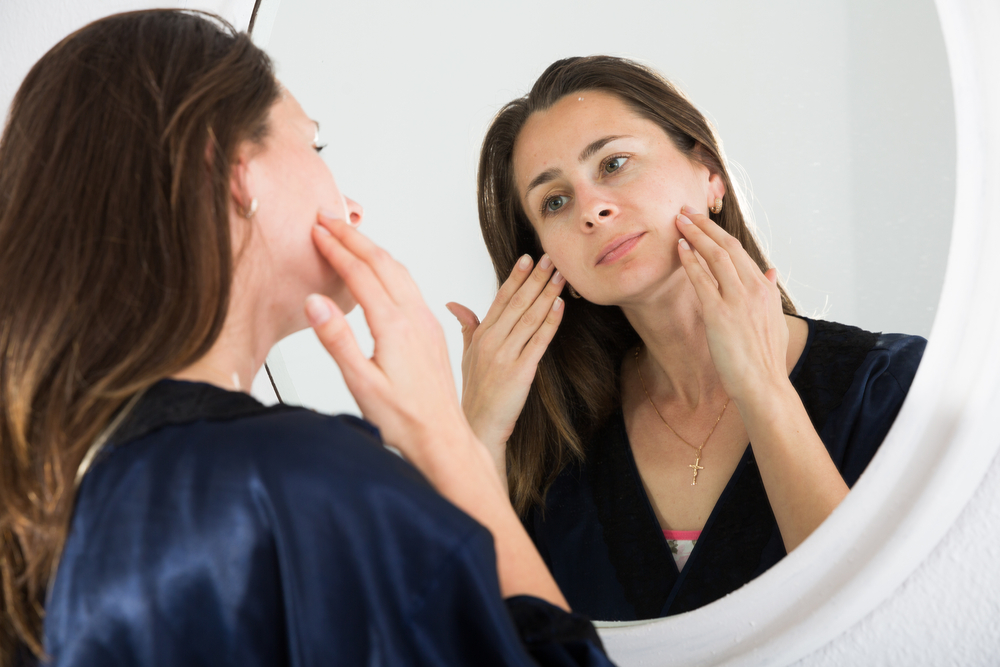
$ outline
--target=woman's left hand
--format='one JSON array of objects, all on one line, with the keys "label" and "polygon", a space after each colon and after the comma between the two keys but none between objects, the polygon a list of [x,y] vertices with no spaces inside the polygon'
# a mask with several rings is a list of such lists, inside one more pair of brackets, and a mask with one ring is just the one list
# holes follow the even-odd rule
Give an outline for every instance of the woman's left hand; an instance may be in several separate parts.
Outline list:
[{"label": "woman's left hand", "polygon": [[737,403],[776,383],[788,383],[786,362],[789,334],[782,308],[780,292],[777,287],[777,272],[773,268],[763,273],[738,241],[709,218],[685,206],[675,223],[682,236],[678,249],[680,258],[701,302],[711,356],[727,392]]}]

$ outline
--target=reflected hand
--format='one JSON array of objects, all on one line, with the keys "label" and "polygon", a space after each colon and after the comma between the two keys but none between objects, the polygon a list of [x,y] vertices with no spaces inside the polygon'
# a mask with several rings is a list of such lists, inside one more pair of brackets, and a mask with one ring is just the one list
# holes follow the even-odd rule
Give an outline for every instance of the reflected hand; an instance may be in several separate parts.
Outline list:
[{"label": "reflected hand", "polygon": [[787,384],[786,358],[789,335],[781,304],[781,296],[777,286],[777,271],[772,268],[763,274],[737,240],[706,216],[698,213],[686,206],[675,222],[683,237],[679,243],[679,256],[701,302],[711,357],[727,392],[738,405],[758,392],[780,383]]},{"label": "reflected hand", "polygon": [[481,324],[472,310],[456,303],[448,303],[447,307],[462,325],[464,344],[462,365],[463,377],[462,407],[474,432],[490,451],[501,477],[505,478],[505,446],[524,405],[539,362],[552,339],[563,315],[563,302],[559,295],[566,282],[545,254],[533,271],[531,257],[526,255],[518,261],[500,290]]}]

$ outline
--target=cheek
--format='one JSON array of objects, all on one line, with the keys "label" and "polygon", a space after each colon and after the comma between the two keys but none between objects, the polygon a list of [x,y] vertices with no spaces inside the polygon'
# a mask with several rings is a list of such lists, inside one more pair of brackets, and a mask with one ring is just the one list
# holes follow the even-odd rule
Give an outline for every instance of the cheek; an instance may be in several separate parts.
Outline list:
[{"label": "cheek", "polygon": [[580,284],[586,280],[586,273],[585,261],[582,248],[576,247],[579,245],[572,235],[557,233],[539,234],[539,239],[542,247],[553,263],[570,284]]}]

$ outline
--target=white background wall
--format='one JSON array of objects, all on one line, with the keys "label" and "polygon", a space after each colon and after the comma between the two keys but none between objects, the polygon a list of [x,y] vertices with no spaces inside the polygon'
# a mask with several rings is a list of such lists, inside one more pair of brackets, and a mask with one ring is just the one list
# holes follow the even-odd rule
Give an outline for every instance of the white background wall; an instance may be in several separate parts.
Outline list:
[{"label": "white background wall", "polygon": [[[941,89],[940,35],[930,34],[928,3],[899,1],[869,9],[861,1],[812,7],[814,23],[806,22],[797,2],[741,9],[746,3],[686,3],[674,17],[634,22],[603,20],[600,34],[578,43],[570,53],[615,52],[653,60],[648,54],[617,48],[608,35],[631,31],[671,45],[690,35],[689,48],[673,46],[672,61],[653,63],[676,78],[700,105],[714,113],[730,155],[746,166],[770,223],[772,256],[779,267],[784,267],[777,240],[779,220],[788,220],[780,235],[794,229],[792,259],[806,253],[801,246],[813,244],[818,251],[802,268],[792,267],[791,291],[808,310],[818,307],[809,292],[854,295],[853,311],[846,310],[847,297],[832,297],[828,316],[876,328],[922,331],[919,316],[935,300],[940,280],[928,286],[911,280],[886,291],[859,289],[866,251],[880,263],[894,260],[884,243],[919,245],[924,236],[932,239],[898,263],[923,267],[917,274],[939,274],[950,204],[946,186],[954,165],[945,158],[953,145],[920,114],[950,118],[949,97]],[[337,91],[338,109],[318,118],[331,128],[331,162],[345,190],[369,205],[368,232],[409,263],[414,238],[431,234],[441,245],[436,269],[451,260],[449,299],[463,300],[481,311],[488,305],[493,281],[478,272],[486,259],[476,229],[471,177],[452,185],[431,174],[385,178],[378,170],[420,145],[426,170],[455,158],[471,169],[484,124],[497,105],[524,91],[547,61],[567,54],[545,42],[570,33],[560,12],[543,9],[541,16],[521,13],[521,25],[484,35],[480,31],[435,33],[416,16],[388,10],[366,17],[345,6],[327,23],[317,20],[297,39],[312,56],[313,73],[293,82],[290,61],[279,57],[282,75],[308,108],[321,87]],[[895,594],[858,625],[798,665],[994,665],[1000,663],[1000,462],[995,462],[976,495],[937,549]],[[0,104],[4,110],[27,69],[50,46],[73,29],[103,14],[157,4],[132,1],[3,0],[0,6]],[[481,45],[509,56],[479,74],[490,82],[490,97],[457,109],[418,97],[429,88],[406,54],[389,57],[374,38],[392,25],[418,33],[440,71],[459,66]],[[927,100],[892,110],[892,125],[847,150],[841,143],[879,113],[869,99],[890,105],[897,96],[885,74],[869,69],[870,58],[880,55],[897,66],[915,62],[917,69],[902,80],[909,85],[928,79]],[[843,148],[819,159],[815,178],[803,162],[796,169],[818,182],[830,184],[832,194],[816,195],[823,205],[810,210],[801,205],[813,190],[787,191],[786,176],[768,177],[767,160],[783,165],[789,150],[800,145],[813,156],[825,134]],[[811,138],[791,128],[791,140],[780,140],[781,128],[740,127],[741,113],[725,116],[726,88],[714,83],[725,74],[730,91],[744,81],[741,104],[748,109],[758,106],[784,119],[819,119],[820,136]],[[869,49],[832,55],[807,68],[802,55],[831,34],[842,44],[858,41]],[[247,24],[252,0],[202,0],[196,6],[221,13],[238,25]],[[826,254],[842,258],[844,237],[858,250],[850,261],[835,263],[829,283],[801,275]],[[826,107],[817,95],[852,98],[851,120],[823,120]],[[436,106],[443,119],[439,125],[423,126],[406,121],[410,114],[424,106]],[[719,28],[703,5],[734,13],[740,22],[733,28]],[[526,43],[543,44],[537,65],[514,62]],[[471,233],[444,234],[438,222],[446,216],[460,218]],[[379,130],[364,134],[351,122],[370,114],[383,120]],[[935,211],[931,227],[905,234],[923,208]],[[381,61],[391,76],[359,77],[351,73]],[[384,117],[372,98],[393,94],[396,112]],[[777,73],[774,85],[746,83],[761,68]],[[766,47],[774,52],[769,62],[750,65],[746,54]],[[719,76],[695,80],[686,69],[702,62]],[[452,79],[461,90],[474,89],[475,71]],[[413,226],[413,230],[377,231],[396,219]],[[863,207],[853,203],[866,187],[876,194]],[[895,151],[917,146],[909,162],[895,158]],[[716,45],[735,42],[743,48],[725,56]],[[749,158],[754,143],[776,151]],[[399,202],[406,217],[379,207]],[[832,233],[852,219],[857,223],[853,232]],[[362,28],[369,45],[348,41]],[[910,43],[910,52],[891,45],[891,38]],[[866,77],[848,82],[848,70],[861,71]],[[888,219],[887,230],[873,231],[876,222]],[[275,24],[275,45],[281,44],[281,24]],[[837,176],[845,165],[854,169],[849,177]],[[913,178],[892,180],[904,168]],[[460,155],[446,159],[444,145]],[[295,7],[297,0],[283,0],[282,7]],[[371,153],[386,150],[378,160]]]}]

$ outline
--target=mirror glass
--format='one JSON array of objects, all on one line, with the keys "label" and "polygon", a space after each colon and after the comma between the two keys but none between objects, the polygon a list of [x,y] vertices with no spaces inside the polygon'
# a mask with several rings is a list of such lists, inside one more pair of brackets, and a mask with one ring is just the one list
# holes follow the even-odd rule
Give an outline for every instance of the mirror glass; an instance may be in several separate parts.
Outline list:
[{"label": "mirror glass", "polygon": [[[758,234],[801,313],[877,331],[929,334],[941,288],[954,204],[955,138],[951,85],[941,32],[932,0],[832,0],[826,3],[651,0],[618,3],[509,1],[501,5],[452,2],[379,4],[282,0],[267,35],[257,37],[276,62],[279,77],[323,128],[324,154],[344,193],[366,206],[363,231],[408,267],[447,331],[458,387],[462,342],[459,327],[443,305],[450,300],[465,304],[483,316],[497,288],[476,219],[475,176],[480,141],[493,114],[508,100],[524,94],[549,63],[565,56],[604,53],[632,58],[648,64],[676,83],[714,123],[757,223]],[[283,399],[327,412],[358,412],[336,368],[308,330],[281,341],[268,361]],[[358,337],[370,346],[361,312],[350,315]]]},{"label": "mirror glass", "polygon": [[[366,206],[363,230],[408,267],[445,328],[459,387],[461,348],[460,328],[443,306],[448,300],[466,304],[483,316],[497,287],[476,220],[475,177],[479,146],[490,119],[505,102],[524,94],[548,64],[564,56],[603,53],[633,58],[650,65],[677,84],[715,124],[737,180],[742,180],[762,241],[801,313],[880,331],[928,335],[941,288],[953,212],[955,162],[954,121],[947,61],[932,0],[837,0],[826,3],[648,0],[615,4],[511,1],[500,6],[458,2],[366,4],[283,0],[262,36],[282,80],[323,128],[324,154],[344,193]],[[271,367],[284,399],[328,412],[358,412],[335,367],[308,330],[286,339],[273,351]],[[349,316],[360,339],[368,339],[361,312]]]}]

